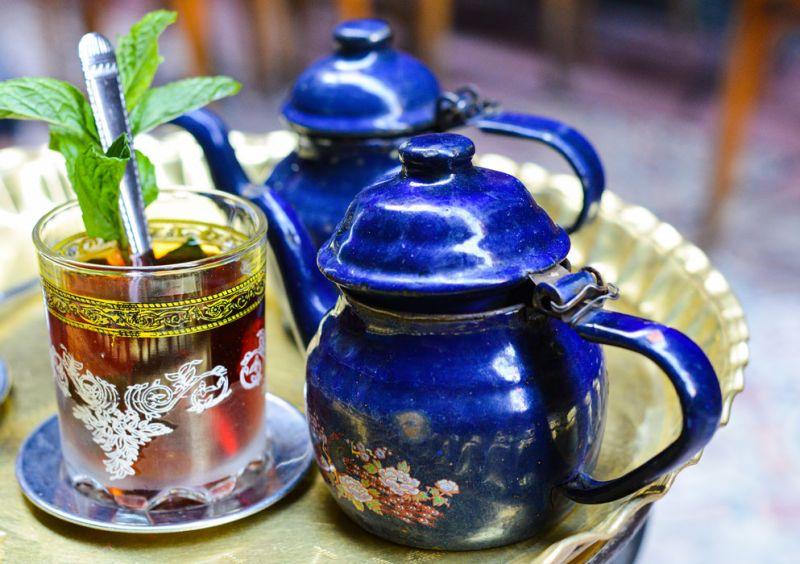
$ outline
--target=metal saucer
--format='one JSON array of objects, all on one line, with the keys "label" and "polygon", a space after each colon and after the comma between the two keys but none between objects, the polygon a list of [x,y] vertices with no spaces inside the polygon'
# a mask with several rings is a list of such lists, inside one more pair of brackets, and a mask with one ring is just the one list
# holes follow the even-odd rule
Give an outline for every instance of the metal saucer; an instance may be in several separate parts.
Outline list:
[{"label": "metal saucer", "polygon": [[97,500],[78,491],[70,483],[62,470],[60,437],[57,415],[49,418],[30,434],[22,445],[16,461],[16,476],[24,494],[30,502],[42,510],[65,521],[100,530],[130,533],[168,533],[208,528],[238,520],[253,514],[275,503],[291,491],[308,469],[312,460],[312,452],[306,420],[298,410],[283,400],[271,394],[267,394],[267,429],[270,438],[272,463],[251,483],[237,493],[214,503],[186,508],[161,510],[145,513],[128,510]]},{"label": "metal saucer", "polygon": [[0,405],[2,405],[7,398],[10,392],[11,388],[11,381],[7,366],[5,362],[0,359]]}]

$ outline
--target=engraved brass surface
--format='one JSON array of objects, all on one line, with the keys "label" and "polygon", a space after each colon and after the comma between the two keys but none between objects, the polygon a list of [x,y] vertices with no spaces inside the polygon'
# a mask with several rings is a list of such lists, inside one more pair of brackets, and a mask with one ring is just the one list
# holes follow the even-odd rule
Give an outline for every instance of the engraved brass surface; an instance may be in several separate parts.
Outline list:
[{"label": "engraved brass surface", "polygon": [[[92,531],[58,521],[26,504],[14,478],[13,464],[20,443],[34,427],[55,411],[55,395],[47,352],[48,342],[41,298],[28,297],[3,310],[0,326],[0,356],[7,362],[16,386],[0,413],[0,561],[119,562],[151,561],[250,562],[392,562],[463,561],[465,554],[416,550],[388,543],[361,530],[338,509],[316,470],[284,501],[248,519],[211,530],[150,538]],[[723,425],[728,421],[733,398],[743,387],[743,370],[748,358],[748,331],[741,307],[722,275],[711,266],[705,254],[643,208],[625,204],[611,192],[605,195],[598,219],[574,237],[570,258],[577,267],[591,262],[607,280],[620,286],[622,298],[611,307],[650,317],[686,332],[704,348],[718,373],[724,397]],[[607,349],[609,376],[609,412],[598,471],[600,479],[618,475],[642,462],[670,442],[679,430],[679,405],[665,377],[644,358],[618,349]],[[547,534],[512,546],[466,555],[484,562],[559,562],[586,559],[603,542],[624,531],[639,510],[666,494],[677,472],[621,501],[593,506],[578,506]],[[267,304],[268,379],[270,391],[302,407],[303,359],[283,329],[276,300],[268,291]],[[575,211],[575,178],[548,174],[534,164],[519,166],[503,157],[486,155],[481,164],[515,173],[525,181],[541,205],[563,222]],[[184,134],[172,134],[153,151],[161,182],[210,184],[193,142]],[[259,137],[234,136],[235,144],[250,166],[262,174],[291,148],[292,138],[281,132]],[[37,171],[52,189],[58,163],[44,153],[30,157],[43,160]],[[140,148],[155,147],[157,142],[147,138]]]}]

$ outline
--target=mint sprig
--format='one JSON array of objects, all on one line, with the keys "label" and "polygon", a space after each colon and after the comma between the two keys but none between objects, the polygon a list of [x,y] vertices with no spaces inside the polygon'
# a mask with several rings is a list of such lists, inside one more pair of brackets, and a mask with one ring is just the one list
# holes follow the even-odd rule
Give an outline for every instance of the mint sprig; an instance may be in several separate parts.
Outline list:
[{"label": "mint sprig", "polygon": [[[45,121],[50,127],[50,147],[65,157],[67,174],[80,204],[87,235],[110,241],[125,241],[118,206],[119,186],[131,153],[128,140],[121,136],[106,152],[102,150],[90,105],[80,90],[68,83],[50,78],[23,77],[0,82],[0,119],[6,118]],[[238,92],[242,85],[228,77],[194,77],[151,89],[151,84],[163,59],[158,50],[158,40],[163,31],[177,19],[175,12],[159,10],[146,15],[118,40],[117,62],[134,135],[148,131],[184,113]],[[154,166],[144,154],[134,151],[146,206],[155,200],[158,193]]]}]

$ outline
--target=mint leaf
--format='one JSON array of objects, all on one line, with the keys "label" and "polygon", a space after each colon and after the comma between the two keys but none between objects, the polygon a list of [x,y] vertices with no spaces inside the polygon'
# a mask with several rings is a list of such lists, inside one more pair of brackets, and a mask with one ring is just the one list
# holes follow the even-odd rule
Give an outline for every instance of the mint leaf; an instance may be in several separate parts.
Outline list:
[{"label": "mint leaf", "polygon": [[27,77],[7,80],[0,83],[0,119],[7,118],[44,121],[65,134],[85,139],[84,143],[92,142],[99,143],[99,139],[90,107],[82,93],[69,83],[54,79],[42,77],[38,78]]},{"label": "mint leaf", "polygon": [[144,204],[146,207],[157,198],[159,190],[156,181],[155,167],[149,159],[143,154],[137,150],[135,152]]},{"label": "mint leaf", "polygon": [[87,147],[87,142],[84,137],[75,136],[65,129],[55,126],[50,126],[50,135],[49,148],[62,154],[69,168],[69,163],[73,162]]},{"label": "mint leaf", "polygon": [[[124,174],[124,165],[118,181],[112,176],[108,181],[113,183],[112,187],[99,186],[104,180],[94,181],[91,176],[76,176],[89,171],[92,159],[99,160],[104,171],[109,168],[118,166],[117,161],[126,163],[130,156],[130,147],[124,134],[119,136],[104,155],[95,147],[91,147],[94,151],[90,152],[85,142],[51,127],[50,140],[50,148],[60,152],[65,158],[69,178],[82,210],[87,234],[93,237],[100,237],[107,241],[121,240],[122,233],[118,210],[119,186]],[[157,199],[158,191],[154,165],[142,152],[135,151],[145,207]],[[94,204],[102,201],[102,205]]]},{"label": "mint leaf", "polygon": [[124,241],[118,205],[120,186],[130,154],[127,139],[123,133],[112,145],[109,149],[114,151],[117,156],[102,153],[96,146],[91,145],[83,151],[73,160],[67,160],[68,175],[80,206],[87,235],[101,238],[107,241]]},{"label": "mint leaf", "polygon": [[176,21],[177,14],[171,11],[159,10],[147,14],[140,21],[133,25],[127,34],[120,36],[116,52],[118,67],[128,109],[134,108],[151,84],[158,67],[163,60],[158,49],[158,38],[167,27]]},{"label": "mint leaf", "polygon": [[166,85],[148,90],[131,113],[131,126],[134,134],[146,132],[161,124],[169,121],[191,110],[204,106],[211,102],[237,93],[242,86],[236,81],[224,76],[216,77],[196,77],[173,82]]},{"label": "mint leaf", "polygon": [[122,132],[108,148],[105,153],[106,156],[111,157],[124,159],[127,161],[130,157],[130,146],[126,135]]}]

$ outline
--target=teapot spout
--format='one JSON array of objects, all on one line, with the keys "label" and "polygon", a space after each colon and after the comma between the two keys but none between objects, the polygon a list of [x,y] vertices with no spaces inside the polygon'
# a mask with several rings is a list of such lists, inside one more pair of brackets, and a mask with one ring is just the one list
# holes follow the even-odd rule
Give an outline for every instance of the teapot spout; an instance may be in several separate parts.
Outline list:
[{"label": "teapot spout", "polygon": [[336,287],[322,275],[316,264],[316,248],[308,232],[291,205],[268,186],[253,186],[240,164],[228,140],[228,130],[220,118],[210,110],[202,109],[185,114],[172,122],[189,131],[201,146],[205,154],[216,188],[246,197],[258,205],[268,219],[267,238],[288,299],[295,339],[305,348],[313,337],[321,320],[337,301]]},{"label": "teapot spout", "polygon": [[192,135],[203,150],[211,173],[215,188],[224,191],[234,194],[241,194],[251,182],[240,164],[228,139],[228,129],[220,117],[208,109],[202,108],[187,113],[174,119],[171,123],[184,129]]},{"label": "teapot spout", "polygon": [[335,304],[338,296],[336,288],[321,272],[317,266],[316,257],[317,253],[316,248],[307,230],[290,204],[268,187],[251,187],[242,194],[257,204],[264,212],[268,221],[267,239],[278,268],[292,318],[292,327],[296,341],[305,349],[313,338],[322,319]]}]

